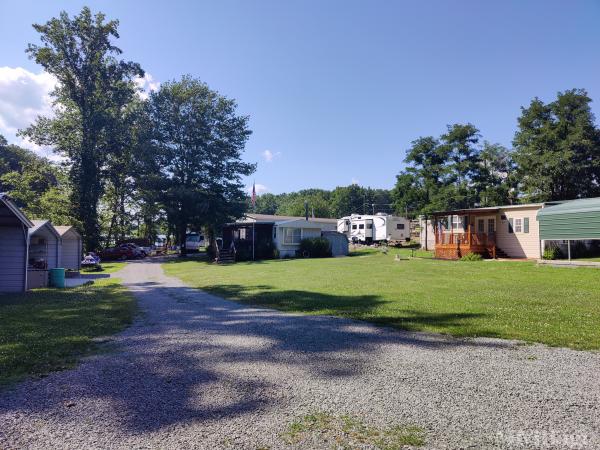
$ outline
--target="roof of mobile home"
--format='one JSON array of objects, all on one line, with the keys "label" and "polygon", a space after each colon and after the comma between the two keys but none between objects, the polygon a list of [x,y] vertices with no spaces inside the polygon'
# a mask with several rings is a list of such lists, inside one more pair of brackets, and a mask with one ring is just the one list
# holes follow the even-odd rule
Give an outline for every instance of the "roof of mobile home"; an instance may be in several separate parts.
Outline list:
[{"label": "roof of mobile home", "polygon": [[431,215],[459,215],[465,213],[475,213],[479,212],[483,213],[490,212],[490,213],[497,212],[501,210],[511,209],[534,208],[542,208],[544,205],[544,203],[530,203],[526,204],[504,205],[490,207],[467,208],[454,210],[442,211],[435,212]]},{"label": "roof of mobile home", "polygon": [[[292,216],[273,215],[248,213],[244,215],[240,222],[251,221],[249,222],[264,223],[275,223],[292,221],[299,220],[306,220],[306,217]],[[307,221],[314,222],[329,223],[333,223],[337,224],[337,219],[325,218],[317,218],[309,217]]]}]

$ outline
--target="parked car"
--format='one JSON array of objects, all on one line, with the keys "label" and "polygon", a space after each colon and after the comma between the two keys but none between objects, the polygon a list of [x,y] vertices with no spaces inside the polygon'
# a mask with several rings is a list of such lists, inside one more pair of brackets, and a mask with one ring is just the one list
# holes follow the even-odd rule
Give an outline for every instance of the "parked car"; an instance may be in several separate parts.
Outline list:
[{"label": "parked car", "polygon": [[125,243],[117,246],[118,247],[123,247],[131,249],[133,253],[135,258],[145,258],[150,253],[144,249],[144,248],[132,243]]},{"label": "parked car", "polygon": [[107,248],[100,252],[100,256],[102,260],[120,260],[135,259],[140,257],[139,253],[136,253],[133,249],[126,245],[119,245],[121,246]]}]

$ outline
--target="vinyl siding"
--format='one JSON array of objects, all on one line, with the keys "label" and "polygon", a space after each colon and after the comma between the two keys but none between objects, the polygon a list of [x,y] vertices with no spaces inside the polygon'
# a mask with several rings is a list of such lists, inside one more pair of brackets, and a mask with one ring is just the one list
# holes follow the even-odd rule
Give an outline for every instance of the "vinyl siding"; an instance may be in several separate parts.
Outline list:
[{"label": "vinyl siding", "polygon": [[[509,256],[513,258],[525,258],[536,259],[540,258],[539,239],[539,228],[536,219],[536,214],[540,207],[531,207],[529,208],[501,209],[496,220],[497,246],[501,249]],[[515,219],[522,219],[521,232],[517,232],[509,233],[508,230],[511,219],[514,227]],[[524,220],[527,217],[529,221],[529,233],[524,233]],[[506,220],[501,220],[502,215],[506,215]]]},{"label": "vinyl siding", "polygon": [[82,253],[81,240],[77,234],[70,231],[62,236],[62,250],[61,267],[66,269],[79,270],[82,257]]},{"label": "vinyl siding", "polygon": [[0,249],[3,249],[0,253],[0,292],[19,292],[24,290],[25,281],[26,259],[26,240],[22,226],[0,226]]},{"label": "vinyl siding", "polygon": [[[277,237],[275,243],[278,250],[280,254],[280,258],[295,257],[296,251],[300,248],[299,244],[283,244],[283,228],[300,228],[297,226],[293,226],[293,224],[290,226],[286,225],[277,226],[277,231],[276,233]],[[321,235],[321,228],[301,228],[302,232],[301,239],[307,238],[320,237]]]}]

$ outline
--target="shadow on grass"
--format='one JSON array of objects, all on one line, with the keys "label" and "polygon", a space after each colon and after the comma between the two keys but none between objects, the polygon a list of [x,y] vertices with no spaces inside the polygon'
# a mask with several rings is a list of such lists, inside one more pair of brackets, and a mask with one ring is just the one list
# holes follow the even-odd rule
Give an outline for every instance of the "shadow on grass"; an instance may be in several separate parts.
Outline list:
[{"label": "shadow on grass", "polygon": [[[72,408],[73,414],[81,414],[89,406],[110,405],[106,411],[95,411],[116,418],[106,427],[119,426],[125,433],[134,435],[192,422],[209,422],[265,411],[281,402],[282,386],[293,396],[296,391],[294,378],[299,375],[316,379],[321,383],[343,383],[346,379],[364,376],[368,370],[373,375],[383,345],[395,347],[394,354],[418,351],[435,352],[449,347],[506,346],[501,343],[460,340],[434,334],[393,332],[363,323],[319,315],[295,315],[243,304],[251,301],[289,311],[302,307],[306,311],[318,312],[326,305],[348,315],[359,313],[366,316],[383,303],[376,295],[336,296],[296,290],[274,292],[268,285],[244,286],[237,285],[211,286],[210,292],[238,300],[240,304],[187,287],[172,287],[141,280],[128,285],[141,302],[145,317],[118,337],[122,352],[101,357],[75,371],[66,373],[60,382],[43,381],[7,400],[0,397],[0,413],[15,410],[22,413],[64,409],[63,405],[74,397],[82,403],[81,410]],[[406,317],[382,318],[384,324],[392,325],[403,319],[407,328],[434,323],[447,325],[476,320],[481,316],[464,314],[425,314],[407,310]]]},{"label": "shadow on grass", "polygon": [[95,337],[116,333],[131,323],[136,310],[134,300],[117,283],[98,286],[85,286],[60,290],[54,289],[41,289],[22,294],[0,295],[0,387],[27,376],[37,376],[69,367],[81,357],[96,350],[96,344],[92,341]]}]

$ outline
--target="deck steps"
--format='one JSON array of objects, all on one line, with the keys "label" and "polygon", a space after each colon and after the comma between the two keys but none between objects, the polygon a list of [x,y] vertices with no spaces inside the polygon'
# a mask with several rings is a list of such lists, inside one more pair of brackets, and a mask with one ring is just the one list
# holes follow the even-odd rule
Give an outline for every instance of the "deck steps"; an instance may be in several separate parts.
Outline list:
[{"label": "deck steps", "polygon": [[508,256],[501,248],[497,247],[496,248],[496,258],[509,258],[509,254]]},{"label": "deck steps", "polygon": [[234,263],[235,261],[235,255],[232,251],[228,250],[221,250],[219,253],[219,257],[217,261],[215,261],[219,264],[227,264]]}]

